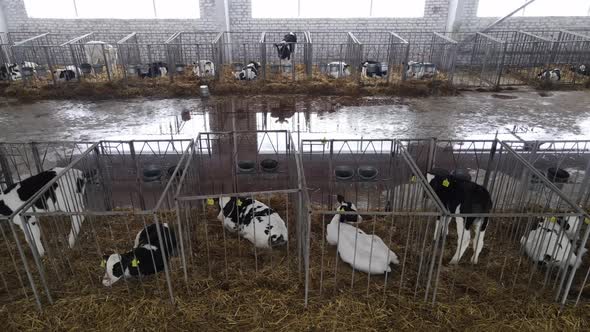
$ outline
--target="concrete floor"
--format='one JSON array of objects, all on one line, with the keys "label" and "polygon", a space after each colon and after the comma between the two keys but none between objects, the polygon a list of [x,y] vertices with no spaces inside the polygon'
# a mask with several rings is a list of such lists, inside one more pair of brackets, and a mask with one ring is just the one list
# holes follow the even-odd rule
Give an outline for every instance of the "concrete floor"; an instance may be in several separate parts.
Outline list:
[{"label": "concrete floor", "polygon": [[[497,131],[502,135],[516,127],[520,136],[527,139],[590,139],[590,93],[585,91],[553,92],[544,98],[534,91],[515,91],[499,95],[490,93],[466,92],[456,97],[406,98],[389,98],[367,97],[359,99],[336,97],[271,96],[199,99],[138,99],[107,101],[46,101],[24,104],[8,100],[0,101],[0,124],[1,140],[10,142],[25,141],[121,139],[167,137],[194,138],[198,132],[213,131],[272,129],[288,129],[294,132],[295,139],[312,138],[363,137],[367,138],[424,137],[436,136],[440,138],[492,138]],[[512,135],[503,135],[505,139]]]}]

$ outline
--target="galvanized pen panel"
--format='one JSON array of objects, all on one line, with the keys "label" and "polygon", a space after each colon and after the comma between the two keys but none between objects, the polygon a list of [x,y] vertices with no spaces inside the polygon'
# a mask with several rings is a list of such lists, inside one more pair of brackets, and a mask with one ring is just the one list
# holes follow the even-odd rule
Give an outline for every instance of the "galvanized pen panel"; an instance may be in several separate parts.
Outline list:
[{"label": "galvanized pen panel", "polygon": [[[155,211],[155,215],[178,230],[181,264],[172,267],[171,274],[178,277],[173,286],[180,292],[192,295],[195,290],[190,285],[207,278],[224,279],[231,282],[268,276],[286,281],[290,286],[303,291],[305,280],[306,235],[308,214],[304,198],[303,181],[294,142],[287,131],[254,131],[248,132],[199,133],[193,150],[187,153],[186,163],[181,165],[182,173],[178,182],[170,183]],[[221,214],[220,201],[235,198],[234,210],[249,200],[256,200],[271,208],[271,212],[280,218],[286,227],[281,234],[286,236],[280,244],[265,246],[266,238],[257,240],[256,236],[268,237],[270,242],[278,224],[266,214],[256,217],[256,213],[264,211],[258,209],[236,216],[240,225],[239,230],[229,227]],[[232,215],[228,210],[232,204],[222,210],[230,220]],[[256,227],[264,227],[267,232],[256,231]],[[250,226],[253,233],[245,231]],[[303,293],[300,300],[305,301]]]},{"label": "galvanized pen panel", "polygon": [[404,80],[423,81],[445,81],[452,82],[457,50],[457,42],[449,37],[443,34],[435,32],[416,32],[404,31],[399,33],[400,36],[409,42],[409,49],[405,70],[403,74]]},{"label": "galvanized pen panel", "polygon": [[288,47],[292,47],[294,51],[289,54],[289,59],[282,59],[278,51],[277,44],[281,43],[284,37],[290,31],[265,31],[262,36],[263,60],[261,64],[263,69],[263,77],[267,80],[300,80],[310,78],[312,73],[307,70],[311,67],[308,63],[309,46],[308,35],[305,31],[293,31],[297,39],[297,43],[287,43]]},{"label": "galvanized pen panel", "polygon": [[263,59],[262,52],[263,46],[261,43],[263,33],[260,31],[249,31],[245,32],[222,32],[214,39],[215,55],[215,63],[218,63],[220,68],[217,71],[220,80],[225,81],[236,80],[234,73],[242,70],[248,63],[253,62],[261,63]]},{"label": "galvanized pen panel", "polygon": [[458,41],[457,50],[457,54],[455,62],[455,68],[453,76],[453,85],[460,87],[495,87],[499,85],[505,49],[505,43],[484,33],[451,33],[448,35]]},{"label": "galvanized pen panel", "polygon": [[216,32],[180,32],[167,41],[167,45],[170,57],[170,65],[176,68],[180,68],[184,67],[185,70],[181,72],[173,71],[177,78],[190,80],[195,78],[211,78],[215,77],[217,68],[219,68],[219,64],[215,62],[215,58],[213,42],[218,33]]},{"label": "galvanized pen panel", "polygon": [[[439,174],[444,170],[458,178],[473,181],[488,189],[494,206],[490,211],[470,214],[463,211],[445,211],[449,219],[439,225],[448,236],[443,236],[442,252],[439,269],[451,258],[452,250],[444,251],[450,242],[458,241],[454,249],[463,253],[468,250],[473,238],[473,252],[482,248],[478,242],[482,239],[484,250],[480,256],[472,254],[471,260],[478,263],[471,268],[463,268],[460,263],[449,271],[442,271],[435,287],[439,293],[455,296],[463,293],[466,286],[473,287],[478,293],[490,287],[502,287],[503,291],[513,292],[517,296],[522,296],[555,299],[563,304],[573,294],[570,279],[576,269],[562,261],[566,259],[574,261],[585,244],[588,230],[579,223],[584,214],[566,195],[505,143],[496,141],[474,140],[434,140],[428,145],[430,150],[423,155],[430,156],[427,163],[419,162],[422,173],[436,168]],[[560,240],[569,234],[555,222],[559,217],[577,223],[571,231],[580,236],[580,246],[575,245],[563,249],[563,256],[558,255],[558,246],[549,248],[544,258],[539,261],[530,250],[544,246],[545,237],[535,238],[535,229],[551,224]],[[469,218],[475,218],[470,230],[459,234],[452,228],[448,232],[450,217],[462,221]],[[450,277],[454,286],[449,289],[443,285]],[[477,285],[470,284],[474,277],[478,280]],[[486,219],[487,228],[479,227]],[[474,228],[476,233],[472,238],[470,234]],[[572,243],[577,244],[577,239],[571,239]],[[460,256],[455,253],[453,260]]]},{"label": "galvanized pen panel", "polygon": [[[45,33],[39,35],[15,42],[12,49],[16,62],[21,65],[21,73],[26,83],[46,84],[52,81],[54,84],[78,79],[77,74],[77,68],[70,48],[68,43],[78,35],[69,34]],[[60,75],[59,71],[69,70],[77,75],[75,77]]]},{"label": "galvanized pen panel", "polygon": [[[176,71],[184,71],[184,66],[175,67],[170,62],[170,56],[166,42],[173,38],[177,33],[172,32],[152,33],[139,33],[135,32],[126,36],[117,42],[117,46],[119,53],[121,63],[125,69],[124,73],[127,79],[142,78],[148,77],[153,78],[172,77],[172,73]],[[162,72],[161,68],[167,68]]]},{"label": "galvanized pen panel", "polygon": [[[331,296],[346,290],[359,295],[382,295],[400,294],[426,300],[432,297],[434,275],[431,266],[438,261],[436,247],[432,241],[435,221],[443,215],[437,204],[427,204],[434,199],[419,179],[423,175],[416,172],[417,168],[409,156],[394,139],[339,139],[335,140],[301,140],[301,156],[312,212],[310,238],[310,293],[313,298]],[[339,210],[338,194],[355,206],[356,212]],[[347,225],[339,220],[341,215],[360,215],[362,221]],[[346,226],[348,230],[357,228],[364,232],[351,235],[349,231],[342,231]],[[374,244],[367,247],[367,238]],[[338,234],[335,240],[330,233]]]},{"label": "galvanized pen panel", "polygon": [[[361,45],[361,65],[366,61],[377,62],[380,68],[381,76],[371,75],[376,71],[369,68],[361,69],[361,75],[363,80],[371,81],[374,77],[384,79],[388,82],[398,82],[402,81],[406,59],[409,49],[409,43],[404,39],[394,32],[382,31],[356,31],[352,33]],[[369,73],[366,73],[367,69]]]},{"label": "galvanized pen panel", "polygon": [[85,80],[96,81],[111,81],[115,79],[120,79],[124,77],[124,71],[119,60],[119,51],[117,48],[117,42],[129,34],[131,32],[121,33],[114,33],[93,32],[79,36],[70,42],[69,47],[71,48],[75,64],[79,69],[82,76]]},{"label": "galvanized pen panel", "polygon": [[333,78],[351,78],[356,79],[360,78],[361,50],[360,44],[350,32],[311,31],[309,34],[309,40],[311,44],[311,58],[313,77],[314,79]]}]

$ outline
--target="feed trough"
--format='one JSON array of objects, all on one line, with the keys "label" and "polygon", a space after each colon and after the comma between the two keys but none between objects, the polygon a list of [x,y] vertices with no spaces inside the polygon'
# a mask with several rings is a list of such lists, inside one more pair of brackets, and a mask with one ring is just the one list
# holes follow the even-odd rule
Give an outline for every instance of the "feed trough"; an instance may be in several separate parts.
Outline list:
[{"label": "feed trough", "polygon": [[453,170],[451,174],[455,177],[466,181],[471,181],[471,176],[468,170],[467,169],[463,169],[460,168]]},{"label": "feed trough", "polygon": [[237,162],[238,171],[242,173],[251,173],[255,171],[255,162],[251,160],[242,160]]},{"label": "feed trough", "polygon": [[156,165],[148,165],[143,168],[143,181],[146,182],[151,182],[158,181],[161,179],[162,173],[161,168]]},{"label": "feed trough", "polygon": [[359,166],[357,170],[358,175],[360,179],[365,180],[372,180],[376,178],[378,174],[378,169],[373,166]]},{"label": "feed trough", "polygon": [[354,170],[352,167],[348,166],[336,166],[334,170],[335,177],[339,180],[348,180],[354,177]]},{"label": "feed trough", "polygon": [[261,169],[265,172],[270,173],[271,173],[276,171],[278,167],[278,161],[273,159],[265,159],[260,162]]},{"label": "feed trough", "polygon": [[[172,177],[173,174],[177,166],[178,165],[174,165],[170,167],[169,167],[167,171],[168,177]],[[182,176],[183,172],[183,168],[180,168],[177,174],[175,175],[178,177]]]},{"label": "feed trough", "polygon": [[177,73],[183,73],[185,69],[185,65],[183,64],[176,64],[175,68]]},{"label": "feed trough", "polygon": [[94,71],[95,74],[101,74],[103,71],[103,67],[105,67],[101,64],[94,64],[96,65],[92,65],[92,67]]},{"label": "feed trough", "polygon": [[92,69],[92,66],[88,63],[82,63],[80,66],[81,72],[86,75],[91,73]]},{"label": "feed trough", "polygon": [[549,180],[555,183],[567,183],[570,175],[569,172],[565,171],[564,169],[551,167],[552,168],[548,168],[547,172],[547,176]]}]

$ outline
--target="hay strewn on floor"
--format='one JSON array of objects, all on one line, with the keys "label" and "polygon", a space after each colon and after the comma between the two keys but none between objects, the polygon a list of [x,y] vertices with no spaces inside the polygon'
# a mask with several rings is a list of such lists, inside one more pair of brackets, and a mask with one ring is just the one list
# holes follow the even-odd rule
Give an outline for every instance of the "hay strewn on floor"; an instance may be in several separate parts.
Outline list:
[{"label": "hay strewn on floor", "polygon": [[[38,313],[33,302],[23,299],[0,306],[0,318],[8,330],[187,330],[268,329],[284,331],[331,330],[465,329],[490,330],[582,330],[590,328],[590,303],[559,313],[559,307],[549,299],[550,289],[539,289],[538,284],[544,275],[535,275],[531,286],[527,287],[527,261],[520,262],[520,271],[514,271],[522,257],[518,253],[518,246],[505,239],[513,230],[509,221],[497,221],[486,238],[486,248],[481,256],[481,264],[475,267],[467,263],[472,252],[466,252],[461,265],[452,268],[446,264],[454,251],[455,240],[452,222],[445,254],[436,306],[423,301],[423,279],[416,289],[417,267],[424,236],[430,237],[432,230],[423,218],[398,218],[393,222],[383,218],[368,218],[358,227],[382,237],[387,244],[392,233],[391,247],[406,265],[402,279],[401,266],[395,267],[385,287],[383,276],[371,276],[367,297],[367,275],[357,272],[351,289],[351,267],[336,258],[335,249],[324,243],[324,227],[332,216],[327,216],[323,225],[320,217],[313,215],[311,233],[311,277],[309,307],[303,307],[304,289],[296,257],[295,220],[292,200],[287,207],[284,197],[273,196],[270,203],[289,224],[291,241],[290,247],[271,251],[258,250],[257,255],[247,241],[225,232],[215,217],[215,209],[180,211],[190,214],[190,232],[193,237],[191,252],[187,284],[178,257],[171,260],[171,272],[176,300],[175,306],[170,305],[164,274],[120,282],[110,290],[99,283],[103,272],[93,239],[97,239],[103,251],[116,250],[120,252],[128,250],[136,231],[144,225],[142,217],[131,215],[116,217],[98,217],[85,223],[80,244],[75,251],[63,252],[69,259],[44,259],[49,270],[56,266],[65,274],[50,281],[56,301],[55,305],[46,305],[44,313]],[[41,222],[57,224],[54,228],[46,228],[46,233],[68,225],[69,221],[55,218]],[[158,216],[161,222],[175,223],[175,212],[164,212]],[[55,235],[48,245],[55,254],[64,240]],[[320,273],[324,278],[321,295],[319,291]],[[498,280],[502,269],[505,274],[504,283]],[[339,273],[336,281],[334,275],[336,261]]]}]

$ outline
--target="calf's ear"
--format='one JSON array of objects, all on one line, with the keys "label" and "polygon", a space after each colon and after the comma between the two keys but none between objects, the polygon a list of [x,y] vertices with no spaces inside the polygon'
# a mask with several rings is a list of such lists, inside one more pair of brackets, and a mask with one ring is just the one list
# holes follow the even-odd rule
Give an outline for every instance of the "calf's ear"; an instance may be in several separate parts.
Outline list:
[{"label": "calf's ear", "polygon": [[430,183],[435,177],[435,175],[429,172],[426,172],[425,176],[428,182]]},{"label": "calf's ear", "polygon": [[339,203],[343,203],[345,200],[344,196],[339,194],[337,196],[337,200]]}]

